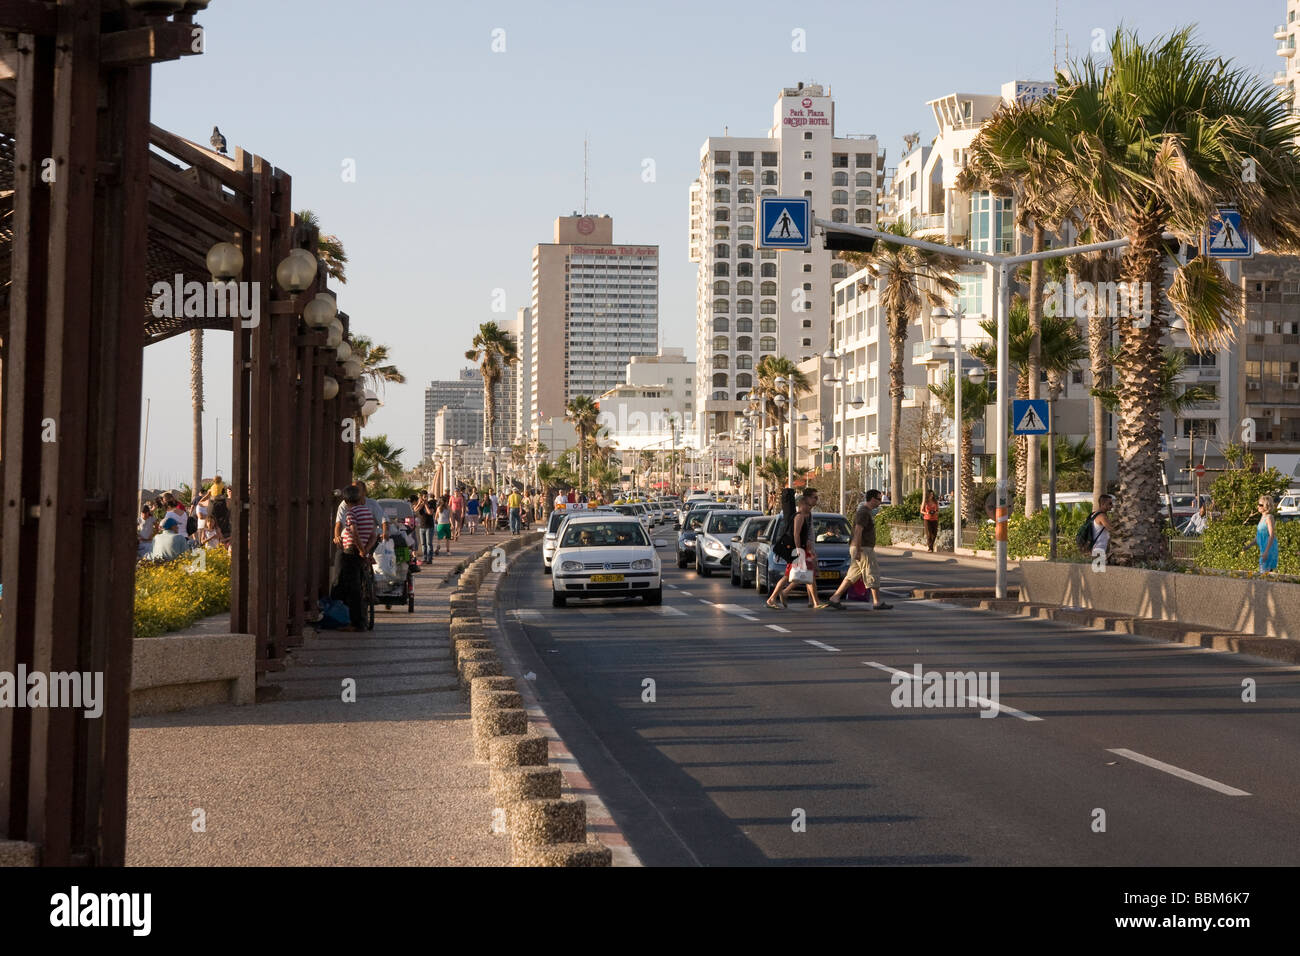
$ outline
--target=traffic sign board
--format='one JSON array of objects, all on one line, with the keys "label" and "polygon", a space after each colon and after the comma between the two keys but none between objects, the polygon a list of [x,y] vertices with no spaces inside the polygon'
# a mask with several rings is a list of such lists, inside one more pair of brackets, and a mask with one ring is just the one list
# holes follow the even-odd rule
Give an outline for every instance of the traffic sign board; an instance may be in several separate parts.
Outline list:
[{"label": "traffic sign board", "polygon": [[1207,231],[1207,256],[1218,259],[1250,259],[1254,253],[1252,237],[1242,227],[1240,210],[1220,208],[1215,218],[1209,221]]},{"label": "traffic sign board", "polygon": [[1204,477],[1206,470],[1204,464],[1198,464],[1195,468],[1195,475],[1199,478]]},{"label": "traffic sign board", "polygon": [[810,201],[806,198],[763,197],[760,201],[760,230],[758,236],[759,248],[809,249],[811,232]]},{"label": "traffic sign board", "polygon": [[1048,399],[1014,399],[1012,417],[1014,423],[1013,432],[1017,435],[1039,435],[1049,432],[1050,410]]}]

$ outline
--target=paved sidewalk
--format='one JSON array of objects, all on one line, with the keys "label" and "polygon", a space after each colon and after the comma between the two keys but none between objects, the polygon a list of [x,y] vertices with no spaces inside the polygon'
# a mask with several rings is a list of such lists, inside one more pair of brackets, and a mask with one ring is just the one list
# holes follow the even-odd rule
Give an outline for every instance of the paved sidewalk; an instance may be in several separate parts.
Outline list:
[{"label": "paved sidewalk", "polygon": [[[508,841],[491,833],[493,805],[486,766],[473,762],[468,704],[457,687],[448,648],[447,599],[453,585],[440,582],[455,566],[509,535],[463,537],[452,557],[441,556],[415,576],[416,610],[377,607],[375,631],[358,633],[323,632],[293,651],[288,667],[263,679],[255,707],[222,706],[131,721],[127,865],[507,865]],[[343,680],[355,680],[355,703],[343,703]],[[201,809],[207,832],[194,832]]]}]

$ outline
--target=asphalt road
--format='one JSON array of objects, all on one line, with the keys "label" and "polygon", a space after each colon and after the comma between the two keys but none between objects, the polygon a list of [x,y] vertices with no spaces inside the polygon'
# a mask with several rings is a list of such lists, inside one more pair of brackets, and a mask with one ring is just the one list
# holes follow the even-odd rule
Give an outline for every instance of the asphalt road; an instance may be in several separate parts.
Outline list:
[{"label": "asphalt road", "polygon": [[[652,609],[635,602],[585,602],[554,610],[538,550],[525,553],[498,593],[501,620],[553,721],[646,865],[1294,865],[1300,862],[1300,669],[1187,647],[901,598],[914,586],[991,585],[989,571],[934,560],[881,555],[882,574],[893,610],[810,611],[802,601],[780,611],[766,610],[756,591],[732,588],[724,575],[705,579],[678,568],[664,548],[665,605]],[[894,705],[918,663],[926,671],[997,674],[982,703],[936,707]],[[1242,701],[1245,680],[1254,681],[1256,701]],[[647,678],[654,681],[654,702],[645,701]]]}]

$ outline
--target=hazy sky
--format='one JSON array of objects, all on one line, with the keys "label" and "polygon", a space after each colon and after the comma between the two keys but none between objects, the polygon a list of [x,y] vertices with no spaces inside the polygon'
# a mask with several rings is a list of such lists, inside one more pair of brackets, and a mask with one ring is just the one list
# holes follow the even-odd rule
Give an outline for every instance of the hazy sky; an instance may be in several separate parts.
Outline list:
[{"label": "hazy sky", "polygon": [[[877,134],[893,167],[906,133],[919,129],[927,143],[937,131],[925,102],[950,92],[996,93],[1006,80],[1051,78],[1054,36],[1052,0],[793,3],[539,3],[449,4],[419,0],[215,0],[199,20],[208,29],[206,54],[155,68],[153,122],[205,145],[216,123],[234,146],[260,154],[292,175],[294,209],[310,208],[345,242],[351,261],[337,300],[358,331],[388,345],[408,384],[391,388],[369,431],[383,432],[415,462],[423,426],[423,390],[429,379],[453,377],[479,323],[512,316],[529,300],[531,247],[550,238],[553,219],[583,206],[583,138],[590,136],[590,212],[613,215],[616,243],[658,243],[661,257],[661,344],[694,350],[695,266],[687,260],[688,190],[705,136],[766,134],[780,88],[802,81],[829,85],[836,100],[836,134]],[[1282,66],[1272,28],[1286,18],[1284,0],[1092,2],[1061,0],[1058,58],[1084,55],[1098,30],[1107,34],[1122,23],[1146,37],[1194,22],[1208,46],[1269,78]],[[144,394],[152,400],[144,484],[173,486],[189,478],[191,449],[187,335],[147,349]],[[230,335],[206,334],[205,474],[230,464]],[[505,290],[506,314],[491,311],[497,288]],[[355,160],[356,182],[341,179],[344,161]],[[804,31],[806,53],[793,50],[795,30]],[[654,182],[643,181],[646,159],[654,160]]]}]

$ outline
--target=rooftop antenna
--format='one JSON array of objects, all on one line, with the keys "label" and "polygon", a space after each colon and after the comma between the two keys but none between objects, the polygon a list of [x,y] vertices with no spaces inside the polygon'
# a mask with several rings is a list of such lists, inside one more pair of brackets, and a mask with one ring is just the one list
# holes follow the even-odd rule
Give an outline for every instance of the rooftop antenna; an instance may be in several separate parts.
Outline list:
[{"label": "rooftop antenna", "polygon": [[1059,24],[1059,0],[1055,0],[1054,26],[1053,29],[1053,80],[1059,68],[1058,53],[1058,46],[1060,37]]},{"label": "rooftop antenna", "polygon": [[584,134],[584,193],[583,216],[587,215],[588,202],[589,198],[589,139],[587,134]]}]

